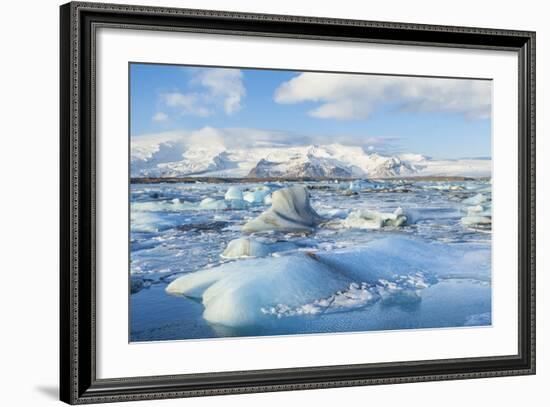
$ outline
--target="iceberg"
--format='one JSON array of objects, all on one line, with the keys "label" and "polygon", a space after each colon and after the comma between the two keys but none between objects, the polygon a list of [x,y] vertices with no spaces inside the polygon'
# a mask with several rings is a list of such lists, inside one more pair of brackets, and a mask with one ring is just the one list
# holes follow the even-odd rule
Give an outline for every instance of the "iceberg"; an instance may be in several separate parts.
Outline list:
[{"label": "iceberg", "polygon": [[291,250],[297,248],[297,246],[290,242],[286,242],[264,243],[248,237],[243,237],[230,241],[226,249],[221,255],[222,258],[229,259],[234,259],[252,257],[264,257],[276,252]]},{"label": "iceberg", "polygon": [[361,181],[355,180],[357,181],[354,181],[350,182],[348,190],[354,192],[359,192],[362,188]]},{"label": "iceberg", "polygon": [[186,202],[176,198],[171,200],[157,201],[135,202],[131,202],[131,210],[139,212],[177,212],[185,210],[193,210],[197,209],[197,205],[189,202]]},{"label": "iceberg", "polygon": [[475,278],[481,280],[490,280],[490,249],[482,249],[477,246],[455,246],[438,243],[429,243],[411,238],[392,237],[374,241],[361,248],[329,252],[306,253],[300,252],[278,257],[269,257],[230,262],[181,276],[170,283],[166,289],[168,293],[198,298],[202,301],[204,308],[203,317],[211,323],[234,327],[241,327],[268,324],[283,317],[290,317],[297,315],[347,311],[382,301],[389,305],[421,300],[420,291],[443,278]]},{"label": "iceberg", "polygon": [[228,207],[227,203],[223,200],[218,200],[209,197],[202,200],[199,205],[199,208],[205,210],[224,210],[228,208]]},{"label": "iceberg", "polygon": [[380,229],[385,226],[399,227],[407,223],[407,218],[404,214],[402,208],[398,208],[392,213],[386,213],[367,210],[357,210],[350,213],[342,222],[343,226],[348,228],[371,229]]},{"label": "iceberg", "polygon": [[296,232],[312,232],[319,223],[323,220],[310,205],[309,194],[306,188],[301,186],[294,186],[275,191],[272,195],[272,206],[256,218],[248,222],[243,226],[242,231],[248,233],[267,231]]},{"label": "iceberg", "polygon": [[461,222],[464,226],[477,227],[483,227],[487,228],[491,226],[492,222],[491,218],[486,216],[472,215],[468,215],[468,216],[461,218]]},{"label": "iceberg", "polygon": [[376,189],[380,188],[380,186],[368,180],[354,180],[349,183],[348,191],[353,192],[359,192],[363,190],[369,190]]},{"label": "iceberg", "polygon": [[239,200],[239,201],[243,200],[243,194],[240,188],[239,188],[235,186],[231,186],[227,191],[225,195],[225,200]]},{"label": "iceberg", "polygon": [[263,204],[266,197],[271,193],[271,189],[266,186],[261,186],[249,191],[245,192],[243,196],[244,200],[251,204]]},{"label": "iceberg", "polygon": [[161,217],[158,213],[152,212],[146,212],[134,211],[132,210],[130,215],[131,225],[131,233],[154,233],[173,228],[178,224],[177,214],[170,214],[174,216]]},{"label": "iceberg", "polygon": [[346,288],[349,284],[345,277],[331,271],[329,267],[322,264],[313,256],[302,253],[294,256],[272,257],[265,259],[253,259],[227,263],[215,268],[203,270],[177,278],[167,286],[166,291],[173,294],[181,294],[192,297],[201,298],[205,309],[203,316],[207,321],[233,327],[254,325],[268,317],[260,309],[269,305],[285,304],[296,307],[330,295],[338,291]]},{"label": "iceberg", "polygon": [[177,198],[167,201],[131,202],[131,210],[135,212],[171,212],[190,211],[213,210],[220,210],[231,209],[240,210],[246,208],[246,202],[242,200],[218,200],[208,197],[203,199],[200,203],[187,202]]},{"label": "iceberg", "polygon": [[490,206],[486,208],[479,204],[472,206],[466,208],[467,215],[461,218],[461,222],[464,226],[468,227],[472,227],[486,229],[490,228],[492,224],[492,214]]},{"label": "iceberg", "polygon": [[474,196],[463,200],[462,203],[468,205],[478,205],[483,203],[487,201],[487,199],[483,194],[479,193]]}]

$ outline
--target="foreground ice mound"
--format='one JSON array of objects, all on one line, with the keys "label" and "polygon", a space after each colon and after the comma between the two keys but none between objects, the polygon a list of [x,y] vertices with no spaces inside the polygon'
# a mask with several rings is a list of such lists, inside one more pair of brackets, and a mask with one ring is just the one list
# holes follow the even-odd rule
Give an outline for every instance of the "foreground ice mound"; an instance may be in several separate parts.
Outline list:
[{"label": "foreground ice mound", "polygon": [[401,304],[405,301],[420,301],[420,291],[442,278],[473,278],[483,280],[490,280],[490,250],[469,246],[454,246],[393,237],[375,241],[359,249],[314,253],[295,253],[287,256],[252,259],[228,263],[182,276],[170,283],[166,289],[168,293],[184,295],[201,299],[204,306],[204,318],[209,322],[234,327],[269,324],[282,318],[297,315],[347,311],[382,301],[392,305]]},{"label": "foreground ice mound", "polygon": [[222,258],[230,259],[234,259],[250,257],[264,257],[274,253],[293,249],[297,247],[296,245],[290,242],[286,242],[264,243],[254,239],[245,237],[230,241],[226,249],[221,255]]},{"label": "foreground ice mound", "polygon": [[407,223],[407,218],[404,214],[402,208],[398,208],[392,213],[387,213],[365,210],[357,210],[350,213],[342,223],[345,227],[351,228],[370,229],[380,229],[385,226],[399,227]]},{"label": "foreground ice mound", "polygon": [[266,316],[261,312],[262,307],[279,304],[287,304],[294,307],[328,296],[337,291],[345,288],[348,284],[345,278],[337,273],[332,273],[329,268],[307,254],[299,254],[294,256],[278,257],[271,257],[263,259],[254,259],[228,263],[215,268],[202,270],[179,278],[170,283],[166,289],[168,293],[182,294],[192,297],[201,298],[205,308],[204,317],[207,321],[228,326],[245,326],[254,324]]},{"label": "foreground ice mound", "polygon": [[272,195],[272,206],[256,218],[246,223],[243,227],[243,232],[248,233],[267,231],[296,232],[311,232],[323,220],[311,206],[309,200],[309,193],[305,187],[297,186],[276,190]]}]

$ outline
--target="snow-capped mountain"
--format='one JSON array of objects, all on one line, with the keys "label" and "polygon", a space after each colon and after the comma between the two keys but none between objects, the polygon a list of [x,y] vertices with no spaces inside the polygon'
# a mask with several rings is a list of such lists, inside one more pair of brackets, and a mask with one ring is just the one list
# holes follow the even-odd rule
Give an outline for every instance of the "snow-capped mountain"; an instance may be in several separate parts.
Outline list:
[{"label": "snow-capped mountain", "polygon": [[351,147],[340,145],[330,145],[326,146],[309,146],[305,152],[301,152],[283,161],[270,161],[266,159],[261,159],[248,175],[252,177],[325,177],[338,178],[361,177],[390,177],[413,174],[417,171],[413,166],[395,157],[386,157],[376,154],[366,154],[361,147]]},{"label": "snow-capped mountain", "polygon": [[180,141],[167,139],[153,142],[144,140],[132,141],[131,156],[131,177],[185,177],[192,176],[269,178],[274,177],[288,178],[311,177],[347,178],[356,177],[382,178],[421,175],[440,175],[485,176],[490,175],[491,160],[433,160],[418,154],[403,154],[396,156],[386,156],[376,153],[368,153],[361,147],[338,144],[322,145],[292,146],[277,145],[273,146],[263,144],[238,148],[227,148],[221,143],[210,143],[187,145]]}]

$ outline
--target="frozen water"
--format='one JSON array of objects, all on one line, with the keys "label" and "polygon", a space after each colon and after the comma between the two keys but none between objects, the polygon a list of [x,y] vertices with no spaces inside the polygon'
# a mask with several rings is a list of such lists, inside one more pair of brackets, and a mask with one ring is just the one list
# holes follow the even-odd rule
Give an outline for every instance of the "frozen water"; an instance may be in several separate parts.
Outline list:
[{"label": "frozen water", "polygon": [[471,254],[476,253],[480,256],[486,256],[485,267],[479,267],[475,270],[479,278],[489,278],[489,251],[472,248],[451,248],[442,244],[421,242],[416,240],[395,237],[375,241],[361,249],[325,252],[313,254],[293,254],[289,256],[228,263],[210,269],[206,269],[180,277],[172,282],[167,288],[168,292],[192,296],[201,296],[205,309],[204,318],[210,322],[236,327],[259,324],[270,314],[279,316],[312,313],[335,309],[339,311],[365,305],[379,298],[390,303],[417,302],[420,298],[418,291],[446,276],[471,268]]},{"label": "frozen water", "polygon": [[[130,196],[131,340],[152,340],[322,332],[336,332],[491,324],[490,232],[492,223],[470,224],[463,218],[491,217],[491,185],[489,181],[426,182],[382,180],[363,182],[358,190],[348,195],[349,182],[208,183],[131,184]],[[238,270],[248,262],[260,262],[263,268],[270,270],[272,264],[289,264],[289,270],[297,258],[305,264],[323,264],[320,270],[301,273],[287,285],[283,282],[289,275],[281,271],[272,286],[257,279],[261,269],[246,268],[251,274],[242,280],[224,275],[215,276],[215,271],[227,267]],[[370,212],[394,215],[398,207],[407,220],[398,227],[386,225],[379,229],[343,227],[342,223],[354,213]],[[250,303],[240,300],[235,306],[247,308],[238,317],[217,308],[234,300],[222,294],[211,295],[208,307],[202,295],[214,285],[222,286],[222,280],[245,296],[249,293],[240,286],[259,288]],[[171,290],[184,282],[178,277],[196,275],[192,290],[186,289],[187,294],[174,296],[166,292],[168,284],[173,283]],[[262,191],[270,190],[260,202],[247,202],[243,197],[247,192]],[[275,293],[274,286],[288,291],[278,300],[263,301]],[[295,187],[301,190],[302,202],[283,190]],[[336,277],[342,284],[335,287],[331,284],[334,270],[346,269]],[[259,220],[262,227],[248,232],[242,228]],[[310,285],[298,284],[306,273]],[[250,250],[242,239],[250,239]],[[245,321],[259,321],[252,327]],[[323,284],[328,277],[328,286],[316,287]]]},{"label": "frozen water", "polygon": [[233,327],[252,325],[260,322],[265,317],[261,310],[264,306],[283,304],[296,307],[326,296],[345,288],[349,282],[344,276],[331,272],[329,267],[321,263],[313,256],[299,254],[293,256],[277,257],[266,259],[255,259],[228,263],[212,269],[206,269],[178,278],[168,285],[167,292],[201,297],[205,308],[204,317],[207,321]]}]

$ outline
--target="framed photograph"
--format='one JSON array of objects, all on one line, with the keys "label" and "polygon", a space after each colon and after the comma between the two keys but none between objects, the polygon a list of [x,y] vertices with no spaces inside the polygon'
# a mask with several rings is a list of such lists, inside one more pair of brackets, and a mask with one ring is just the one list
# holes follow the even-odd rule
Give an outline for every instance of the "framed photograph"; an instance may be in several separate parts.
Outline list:
[{"label": "framed photograph", "polygon": [[73,404],[472,378],[535,374],[535,33],[520,31],[87,3],[61,5],[61,310],[61,400]]}]

